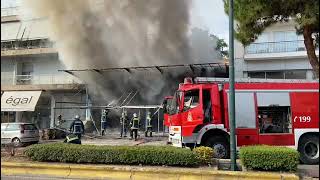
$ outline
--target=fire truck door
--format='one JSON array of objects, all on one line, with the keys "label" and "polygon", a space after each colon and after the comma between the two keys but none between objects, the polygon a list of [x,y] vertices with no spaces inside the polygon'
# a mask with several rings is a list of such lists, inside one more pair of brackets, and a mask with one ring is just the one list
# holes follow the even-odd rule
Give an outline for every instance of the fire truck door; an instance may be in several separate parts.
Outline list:
[{"label": "fire truck door", "polygon": [[252,92],[236,92],[235,97],[235,110],[236,126],[237,146],[249,145],[258,144],[258,134],[256,126],[255,105],[254,97],[254,93]]},{"label": "fire truck door", "polygon": [[201,100],[202,100],[202,93],[200,89],[193,89],[184,92],[183,101],[183,107],[181,115],[182,123],[184,128],[183,128],[182,132],[183,136],[191,136],[194,128],[198,125],[203,123],[203,112]]}]

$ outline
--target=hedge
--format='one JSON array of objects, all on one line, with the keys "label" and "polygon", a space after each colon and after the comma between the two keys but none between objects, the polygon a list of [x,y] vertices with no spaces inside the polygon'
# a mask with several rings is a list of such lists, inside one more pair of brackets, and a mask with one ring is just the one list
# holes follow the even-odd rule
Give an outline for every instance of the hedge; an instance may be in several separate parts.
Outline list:
[{"label": "hedge", "polygon": [[140,164],[145,165],[156,165],[179,166],[183,166],[192,167],[200,165],[200,161],[195,153],[187,149],[171,147],[169,146],[109,146],[81,145],[62,143],[52,143],[50,144],[37,144],[27,147],[25,151],[24,150],[25,155],[35,161],[57,162],[76,163],[110,164],[119,164],[136,165]]},{"label": "hedge", "polygon": [[197,147],[192,151],[196,153],[197,157],[200,161],[203,164],[207,164],[205,165],[211,164],[214,156],[214,150],[212,148],[203,146],[199,146],[201,147]]},{"label": "hedge", "polygon": [[279,171],[296,171],[299,163],[299,154],[296,150],[289,148],[285,147],[281,147],[262,145],[258,145],[256,146],[248,146],[240,148],[240,158],[242,165],[243,165],[248,169],[256,170]]}]

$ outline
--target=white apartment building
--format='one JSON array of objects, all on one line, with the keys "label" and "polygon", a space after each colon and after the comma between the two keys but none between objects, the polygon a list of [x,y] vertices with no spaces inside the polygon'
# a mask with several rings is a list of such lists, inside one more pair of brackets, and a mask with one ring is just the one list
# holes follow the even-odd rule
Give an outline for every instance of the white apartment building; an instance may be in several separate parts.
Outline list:
[{"label": "white apartment building", "polygon": [[[59,60],[58,52],[54,49],[54,43],[48,39],[48,33],[45,29],[46,25],[46,20],[42,18],[33,18],[25,21],[21,21],[18,15],[19,9],[19,1],[5,1],[1,0],[1,92],[1,122],[33,122],[37,124],[39,128],[46,128],[53,127],[58,115],[62,114],[65,119],[71,120],[74,115],[80,113],[75,111],[55,110],[55,108],[63,106],[68,102],[86,103],[86,98],[84,85],[77,78],[62,72],[58,72],[59,69],[64,69]],[[80,112],[81,116],[85,116],[85,112]],[[30,101],[24,101],[22,100],[30,98]]]},{"label": "white apartment building", "polygon": [[[312,69],[308,59],[306,49],[305,50],[303,35],[296,35],[295,25],[293,21],[289,21],[288,23],[278,23],[269,27],[260,35],[256,41],[245,48],[238,42],[235,43],[235,69],[237,78],[247,78],[245,77],[254,78],[279,79],[313,79],[314,77]],[[319,52],[317,48],[316,53],[319,57]]]}]

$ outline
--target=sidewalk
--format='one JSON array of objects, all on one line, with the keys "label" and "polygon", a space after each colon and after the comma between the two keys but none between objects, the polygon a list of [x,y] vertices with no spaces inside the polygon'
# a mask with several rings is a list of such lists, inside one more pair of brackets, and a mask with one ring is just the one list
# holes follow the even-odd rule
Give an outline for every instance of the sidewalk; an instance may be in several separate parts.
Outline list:
[{"label": "sidewalk", "polygon": [[44,175],[54,177],[72,178],[99,179],[103,178],[116,180],[129,179],[137,179],[141,180],[158,179],[178,180],[186,179],[190,180],[197,179],[205,180],[214,179],[231,179],[229,180],[238,179],[287,179],[297,180],[300,178],[294,174],[284,173],[256,172],[243,172],[223,171],[213,170],[213,168],[189,168],[167,167],[137,166],[104,165],[94,165],[55,163],[22,162],[2,162],[1,169],[2,174],[7,176],[11,175],[15,176],[22,175]]}]

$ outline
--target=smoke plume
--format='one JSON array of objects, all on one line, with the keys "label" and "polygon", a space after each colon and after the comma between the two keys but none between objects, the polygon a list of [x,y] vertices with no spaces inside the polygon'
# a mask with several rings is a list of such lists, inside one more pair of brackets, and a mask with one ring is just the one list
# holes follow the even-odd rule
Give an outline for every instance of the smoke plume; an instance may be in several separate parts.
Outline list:
[{"label": "smoke plume", "polygon": [[[37,16],[46,17],[48,21],[50,33],[50,39],[56,42],[56,47],[59,53],[59,58],[63,63],[67,69],[78,69],[120,67],[141,66],[162,65],[196,63],[190,58],[187,34],[189,22],[189,14],[190,0],[86,0],[29,0],[22,2]],[[96,72],[80,72],[75,74],[87,84],[95,102],[99,100],[107,104],[112,100],[118,98],[125,92],[134,91],[138,90],[137,99],[150,103],[159,103],[165,94],[168,95],[172,89],[177,88],[178,83],[177,79],[187,75],[185,70],[169,69],[161,73],[155,70],[144,71],[138,70],[134,70],[130,73],[125,71],[113,72],[103,72],[100,74]]]}]

